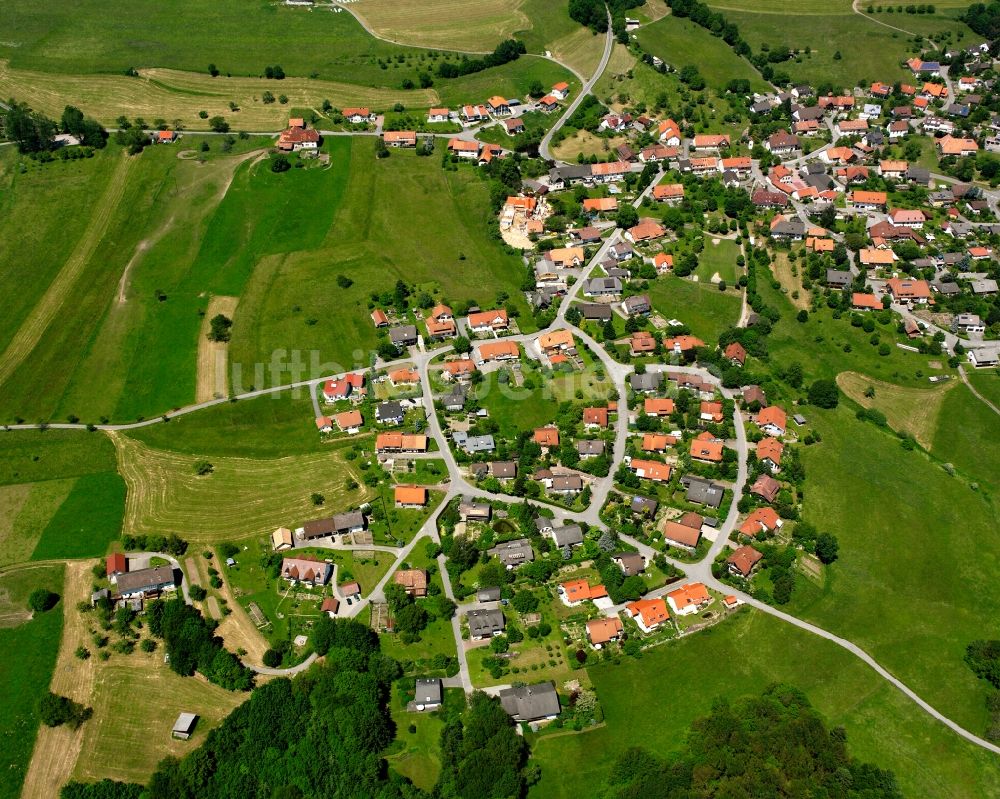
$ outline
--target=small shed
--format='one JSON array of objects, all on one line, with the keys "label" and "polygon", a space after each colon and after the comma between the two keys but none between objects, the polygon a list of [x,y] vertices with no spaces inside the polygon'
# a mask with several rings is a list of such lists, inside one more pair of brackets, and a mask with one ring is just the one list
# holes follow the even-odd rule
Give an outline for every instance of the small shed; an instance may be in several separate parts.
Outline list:
[{"label": "small shed", "polygon": [[172,728],[172,737],[185,740],[189,739],[193,733],[198,719],[198,715],[191,713],[181,713]]}]

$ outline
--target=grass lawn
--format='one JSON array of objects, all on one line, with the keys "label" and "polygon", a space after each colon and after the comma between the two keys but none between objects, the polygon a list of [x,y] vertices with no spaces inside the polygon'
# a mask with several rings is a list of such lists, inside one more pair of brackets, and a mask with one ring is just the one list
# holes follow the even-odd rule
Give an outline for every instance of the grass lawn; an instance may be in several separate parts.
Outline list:
[{"label": "grass lawn", "polygon": [[707,715],[715,698],[757,695],[771,682],[785,682],[800,688],[831,725],[845,726],[850,754],[894,771],[905,796],[963,797],[1000,795],[1000,770],[994,756],[967,743],[927,715],[851,655],[832,644],[759,613],[748,611],[696,635],[649,650],[638,661],[623,657],[621,665],[602,665],[588,670],[605,713],[605,726],[583,733],[541,737],[534,746],[533,756],[542,766],[542,781],[529,792],[532,799],[561,799],[596,794],[617,754],[629,746],[642,746],[661,756],[679,749],[693,719]]},{"label": "grass lawn", "polygon": [[[290,239],[296,250],[257,260],[235,321],[230,356],[247,376],[254,374],[256,364],[270,364],[275,351],[298,351],[308,371],[319,374],[368,364],[377,339],[367,308],[372,292],[388,290],[399,278],[413,284],[436,284],[439,299],[455,303],[467,298],[490,304],[498,292],[505,291],[523,312],[519,324],[530,333],[531,318],[519,288],[523,266],[488,236],[484,218],[489,214],[487,188],[472,168],[462,166],[455,172],[442,170],[439,157],[421,158],[412,153],[394,152],[388,159],[374,160],[371,141],[342,138],[330,143],[334,165],[327,188],[313,196],[334,219],[319,242]],[[220,210],[228,224],[211,238],[220,256],[236,248],[248,258],[258,258],[240,219],[262,206],[257,183],[271,180],[269,175],[239,176],[234,186],[245,189],[240,197],[230,193]],[[262,368],[249,382],[259,385],[286,382],[290,371],[286,368],[275,374]],[[333,286],[333,276],[344,274],[354,282],[348,289],[317,290],[317,286]],[[286,201],[299,205],[303,197],[289,194]]]},{"label": "grass lawn", "polygon": [[736,259],[741,254],[739,247],[734,241],[727,239],[718,239],[706,233],[704,250],[699,254],[699,265],[695,273],[699,276],[699,281],[710,285],[713,276],[717,274],[730,287],[735,286],[738,276],[744,271],[737,266]]},{"label": "grass lawn", "polygon": [[967,378],[975,389],[994,404],[1000,407],[1000,371],[994,370],[975,370],[970,367],[966,367],[965,371]]},{"label": "grass lawn", "polygon": [[438,458],[431,458],[427,459],[415,459],[409,462],[412,467],[412,471],[404,472],[394,472],[394,477],[398,483],[429,485],[434,485],[440,483],[448,477],[448,472],[443,460]]},{"label": "grass lawn", "polygon": [[[450,688],[444,690],[444,708],[431,712],[406,712],[395,693],[390,709],[396,728],[396,737],[385,756],[391,768],[398,773],[410,779],[417,787],[429,792],[436,782],[440,771],[440,737],[446,722],[446,713],[459,712],[465,707],[465,695],[461,689]],[[414,731],[409,731],[412,724]]]},{"label": "grass lawn", "polygon": [[[937,709],[979,734],[986,728],[985,687],[961,661],[967,642],[993,634],[989,621],[1000,611],[1000,589],[993,577],[1000,566],[1000,553],[994,534],[998,521],[995,503],[986,491],[975,491],[963,477],[953,477],[922,452],[904,450],[895,435],[854,419],[853,411],[843,405],[833,412],[809,408],[809,425],[822,436],[822,443],[800,449],[807,476],[803,517],[839,537],[840,559],[828,569],[823,588],[801,579],[789,610],[857,643]],[[962,395],[957,388],[946,397],[942,418]],[[973,470],[971,451],[959,466]],[[976,419],[962,416],[960,420],[975,427]]]},{"label": "grass lawn", "polygon": [[522,373],[525,377],[525,384],[518,388],[512,381],[502,385],[497,382],[498,371],[488,374],[476,390],[482,406],[488,410],[491,418],[499,425],[501,433],[507,437],[514,437],[519,431],[532,430],[554,420],[558,404],[548,390],[544,379],[537,371],[530,369],[522,361]]},{"label": "grass lawn", "polygon": [[710,87],[721,92],[731,79],[748,79],[754,91],[767,91],[767,85],[750,63],[740,57],[721,39],[687,19],[668,16],[639,30],[636,35],[644,49],[678,70],[690,64],[696,65]]},{"label": "grass lawn", "polygon": [[[185,678],[175,674],[164,661],[161,650],[148,654],[137,651],[127,657],[116,657],[107,663],[99,664],[92,705],[95,716],[85,724],[83,744],[73,775],[75,780],[94,781],[106,778],[130,782],[146,783],[161,759],[169,755],[182,757],[202,744],[210,730],[218,726],[230,712],[250,696],[250,692],[232,692],[210,683],[200,675]],[[180,712],[193,712],[199,716],[195,732],[188,741],[174,739],[169,731]],[[134,711],[139,697],[144,709],[141,714]]]},{"label": "grass lawn", "polygon": [[677,319],[689,326],[693,334],[709,344],[715,342],[723,331],[735,325],[739,317],[741,301],[739,295],[731,290],[720,292],[717,286],[667,275],[650,282],[649,296],[654,308],[667,319]]},{"label": "grass lawn", "polygon": [[40,722],[36,710],[37,704],[48,689],[56,662],[63,622],[64,602],[46,613],[30,617],[26,607],[28,594],[37,587],[45,587],[58,593],[62,592],[64,570],[62,565],[49,565],[2,573],[0,581],[0,646],[7,655],[0,659],[0,704],[4,709],[0,726],[0,752],[6,776],[0,783],[0,799],[15,799],[19,796]]},{"label": "grass lawn", "polygon": [[[156,449],[121,434],[115,434],[121,471],[129,490],[126,505],[125,532],[146,533],[178,530],[189,540],[208,543],[231,539],[243,539],[271,532],[279,526],[294,527],[306,520],[357,506],[371,495],[370,490],[363,486],[349,490],[345,482],[350,476],[360,483],[359,474],[346,460],[342,449],[330,448],[321,453],[279,458],[255,458],[220,456],[206,450],[194,455]],[[208,461],[215,469],[210,475],[196,475],[195,463]],[[326,502],[324,508],[317,508],[310,499],[313,492],[324,495]]]}]

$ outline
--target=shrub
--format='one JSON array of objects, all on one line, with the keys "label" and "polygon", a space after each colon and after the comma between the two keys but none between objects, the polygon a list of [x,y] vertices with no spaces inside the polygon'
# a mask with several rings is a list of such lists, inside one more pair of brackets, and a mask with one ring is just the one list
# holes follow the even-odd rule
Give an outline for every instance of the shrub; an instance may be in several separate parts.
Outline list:
[{"label": "shrub", "polygon": [[49,692],[40,701],[38,710],[41,721],[49,727],[55,727],[65,724],[69,725],[72,729],[76,729],[92,715],[92,709],[63,696]]},{"label": "shrub", "polygon": [[34,612],[46,612],[54,607],[60,599],[59,595],[44,588],[36,588],[30,594],[28,600],[28,608]]},{"label": "shrub", "polygon": [[270,648],[263,654],[263,662],[266,667],[274,668],[280,666],[282,659],[282,654],[275,649]]}]

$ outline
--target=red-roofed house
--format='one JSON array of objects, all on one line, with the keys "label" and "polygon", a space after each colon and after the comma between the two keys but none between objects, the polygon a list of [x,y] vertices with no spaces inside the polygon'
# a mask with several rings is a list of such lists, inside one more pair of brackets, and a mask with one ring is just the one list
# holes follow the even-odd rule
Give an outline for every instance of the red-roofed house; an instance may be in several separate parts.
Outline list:
[{"label": "red-roofed house", "polygon": [[667,594],[668,604],[675,615],[689,615],[697,612],[703,607],[711,603],[712,598],[705,586],[700,583],[685,584],[680,588]]}]

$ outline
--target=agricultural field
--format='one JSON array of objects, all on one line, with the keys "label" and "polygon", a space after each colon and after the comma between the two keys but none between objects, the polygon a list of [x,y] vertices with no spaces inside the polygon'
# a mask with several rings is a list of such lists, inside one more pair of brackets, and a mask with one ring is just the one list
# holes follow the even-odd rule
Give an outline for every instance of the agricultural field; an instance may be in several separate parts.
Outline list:
[{"label": "agricultural field", "polygon": [[0,755],[5,765],[6,777],[0,783],[0,798],[17,799],[20,795],[40,723],[35,706],[47,690],[54,671],[59,647],[66,602],[61,602],[48,612],[32,617],[27,608],[27,596],[38,586],[62,594],[64,566],[45,564],[0,572],[0,646],[8,655],[0,659],[0,703],[5,711],[0,722]]},{"label": "agricultural field", "polygon": [[850,654],[832,644],[763,614],[747,610],[701,633],[647,651],[642,658],[588,669],[605,713],[605,725],[587,732],[542,736],[534,744],[533,757],[542,767],[542,781],[530,790],[530,799],[564,799],[591,794],[604,780],[616,756],[627,746],[639,745],[662,756],[678,749],[693,719],[707,715],[716,699],[758,694],[772,682],[784,682],[802,690],[831,726],[844,725],[851,754],[894,771],[905,796],[931,796],[961,799],[968,796],[997,797],[1000,772],[993,755],[967,743],[929,717]]},{"label": "agricultural field", "polygon": [[[346,461],[343,449],[330,448],[323,453],[279,458],[216,457],[211,451],[194,455],[155,449],[123,434],[111,434],[118,452],[119,468],[128,486],[124,531],[131,534],[158,533],[167,530],[180,530],[189,541],[204,543],[245,539],[271,532],[279,526],[293,526],[323,513],[310,500],[313,493],[321,493],[330,509],[354,508],[370,495],[365,486],[350,488],[345,484],[349,477],[360,483],[359,472]],[[196,464],[209,462],[213,469],[210,474],[197,475]]]},{"label": "agricultural field", "polygon": [[637,34],[639,43],[645,50],[678,70],[687,65],[696,65],[711,88],[721,93],[731,79],[748,79],[753,90],[766,91],[767,85],[750,63],[740,57],[721,39],[687,19],[668,16],[640,29]]},{"label": "agricultural field", "polygon": [[[183,677],[176,674],[163,661],[163,652],[144,653],[138,652],[100,664],[91,703],[95,716],[83,726],[83,745],[71,778],[82,781],[92,781],[107,778],[130,782],[146,782],[163,756],[181,757],[202,743],[210,730],[219,725],[229,713],[249,697],[249,693],[229,691],[210,683],[201,676]],[[190,741],[172,739],[170,729],[180,712],[194,712],[200,717]],[[143,712],[136,712],[136,697],[141,697]]]},{"label": "agricultural field", "polygon": [[709,343],[715,342],[725,329],[735,326],[739,318],[741,303],[740,296],[732,290],[722,292],[713,284],[693,281],[668,275],[651,282],[648,293],[654,309],[668,319],[676,318],[690,327],[692,334]]},{"label": "agricultural field", "polygon": [[[892,432],[855,420],[852,410],[842,406],[833,412],[809,408],[809,424],[823,441],[800,450],[808,481],[802,517],[839,537],[840,557],[829,569],[822,589],[802,580],[788,610],[857,643],[937,709],[973,731],[981,732],[986,728],[985,689],[961,660],[967,642],[992,634],[984,621],[1000,611],[1000,592],[993,577],[1000,565],[1000,553],[993,534],[999,520],[993,498],[988,491],[977,491],[963,474],[953,477],[936,461],[917,449],[906,451]],[[947,417],[952,404],[963,396],[958,386],[945,397],[941,418]],[[974,417],[960,417],[954,425],[978,423]],[[961,466],[972,470],[971,453]]]},{"label": "agricultural field", "polygon": [[125,483],[116,471],[114,447],[104,435],[95,433],[50,430],[43,432],[28,431],[0,436],[0,543],[0,564],[39,560],[102,556],[120,533],[125,502]]}]

